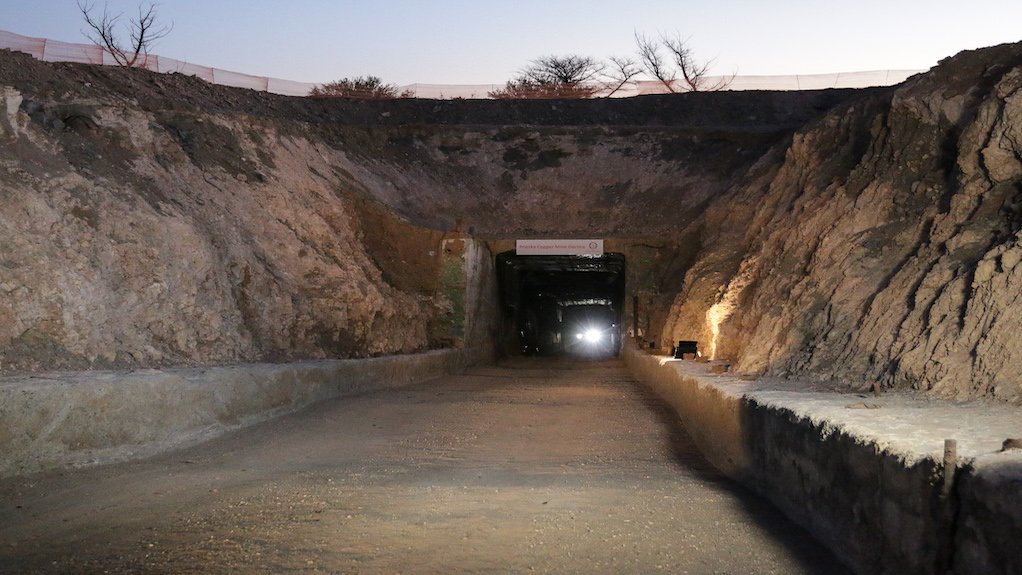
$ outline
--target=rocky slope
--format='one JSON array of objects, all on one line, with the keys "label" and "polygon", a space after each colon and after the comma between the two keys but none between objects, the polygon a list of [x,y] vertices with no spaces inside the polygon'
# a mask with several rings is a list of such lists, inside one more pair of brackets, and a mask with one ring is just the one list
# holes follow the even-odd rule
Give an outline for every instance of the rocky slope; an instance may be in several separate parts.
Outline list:
[{"label": "rocky slope", "polygon": [[826,117],[797,132],[789,146],[778,147],[708,211],[702,223],[702,251],[687,275],[684,291],[676,298],[664,337],[668,340],[692,337],[715,342],[717,356],[732,359],[738,371],[823,380],[860,389],[873,385],[924,390],[955,398],[990,397],[1022,403],[1022,385],[1013,368],[1022,360],[1022,300],[1022,232],[1022,45],[1007,45],[958,55],[886,94],[875,94],[834,109]]}]

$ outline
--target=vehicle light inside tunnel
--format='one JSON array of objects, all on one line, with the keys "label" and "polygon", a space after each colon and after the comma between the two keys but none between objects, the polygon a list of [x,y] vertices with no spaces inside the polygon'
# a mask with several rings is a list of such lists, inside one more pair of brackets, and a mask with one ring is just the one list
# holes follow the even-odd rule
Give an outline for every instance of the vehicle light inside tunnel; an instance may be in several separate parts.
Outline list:
[{"label": "vehicle light inside tunnel", "polygon": [[595,329],[587,329],[583,334],[579,334],[586,342],[591,343],[599,343],[602,338],[602,331]]}]

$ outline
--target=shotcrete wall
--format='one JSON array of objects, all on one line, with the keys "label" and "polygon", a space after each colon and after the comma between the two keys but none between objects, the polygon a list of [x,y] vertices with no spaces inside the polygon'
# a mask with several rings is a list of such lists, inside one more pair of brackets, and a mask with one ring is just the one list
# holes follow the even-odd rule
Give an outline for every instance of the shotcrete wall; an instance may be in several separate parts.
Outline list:
[{"label": "shotcrete wall", "polygon": [[191,369],[141,370],[129,372],[94,372],[56,373],[30,378],[7,378],[0,380],[0,477],[30,473],[48,469],[99,464],[140,458],[203,441],[223,433],[306,407],[314,402],[368,391],[410,384],[462,371],[468,365],[489,360],[492,356],[484,350],[465,348],[369,359],[305,361],[280,364],[259,364]]},{"label": "shotcrete wall", "polygon": [[[688,432],[712,464],[765,496],[814,533],[859,573],[920,574],[971,573],[1016,574],[1021,565],[1016,539],[1022,525],[1017,503],[1022,496],[1022,452],[1001,452],[992,436],[1020,431],[1015,412],[1006,406],[994,417],[992,408],[972,428],[960,418],[976,417],[975,410],[941,413],[947,406],[929,406],[912,401],[900,405],[895,399],[867,399],[855,394],[787,390],[727,375],[713,375],[707,364],[669,360],[626,346],[623,354],[631,370],[674,408]],[[944,471],[940,434],[959,437],[960,459],[949,469],[954,479],[951,491],[943,493]]]}]

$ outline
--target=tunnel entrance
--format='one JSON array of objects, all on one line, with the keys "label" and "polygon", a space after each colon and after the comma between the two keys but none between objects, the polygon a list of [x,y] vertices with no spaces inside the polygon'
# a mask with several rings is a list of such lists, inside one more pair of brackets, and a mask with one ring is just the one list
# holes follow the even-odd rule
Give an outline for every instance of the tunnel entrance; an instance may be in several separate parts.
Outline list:
[{"label": "tunnel entrance", "polygon": [[625,258],[623,254],[611,252],[598,256],[538,255],[518,255],[513,250],[497,255],[497,267],[504,326],[503,347],[508,354],[603,356],[618,355],[621,338],[621,321],[625,297]]}]

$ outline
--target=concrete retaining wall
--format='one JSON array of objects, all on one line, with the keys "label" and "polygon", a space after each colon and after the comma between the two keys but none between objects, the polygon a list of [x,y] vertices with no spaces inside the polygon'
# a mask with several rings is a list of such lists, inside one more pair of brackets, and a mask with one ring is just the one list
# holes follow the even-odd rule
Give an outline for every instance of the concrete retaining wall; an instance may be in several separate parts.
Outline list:
[{"label": "concrete retaining wall", "polygon": [[1022,450],[993,454],[976,458],[961,475],[957,489],[959,501],[958,519],[955,530],[954,562],[956,574],[978,573],[1017,574],[1022,573]]},{"label": "concrete retaining wall", "polygon": [[[852,394],[779,390],[730,376],[715,376],[704,363],[668,361],[629,347],[623,354],[632,372],[674,407],[689,432],[709,460],[722,471],[763,494],[809,530],[859,573],[921,574],[1014,573],[1022,573],[1022,554],[1017,543],[1022,532],[1022,452],[997,453],[1002,437],[1019,429],[1018,411],[1006,406],[980,406],[975,410],[945,403],[935,407],[911,398],[865,398]],[[954,471],[957,478],[950,496],[942,496],[943,458],[941,437],[963,437],[964,457]],[[967,419],[976,419],[975,432],[997,438],[987,441],[970,434]]]},{"label": "concrete retaining wall", "polygon": [[0,379],[0,478],[55,468],[113,462],[138,458],[205,440],[216,435],[293,411],[324,399],[419,382],[463,370],[467,365],[488,359],[485,352],[461,349],[368,359],[309,361],[285,364],[256,364],[198,369],[138,370],[130,372],[83,372]]}]

